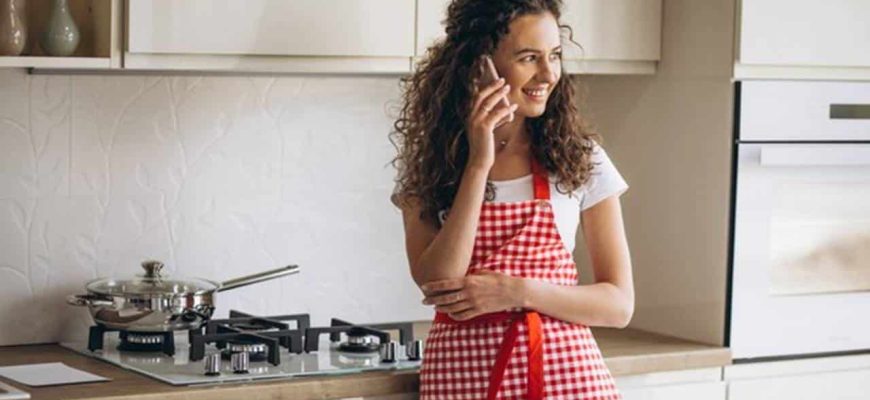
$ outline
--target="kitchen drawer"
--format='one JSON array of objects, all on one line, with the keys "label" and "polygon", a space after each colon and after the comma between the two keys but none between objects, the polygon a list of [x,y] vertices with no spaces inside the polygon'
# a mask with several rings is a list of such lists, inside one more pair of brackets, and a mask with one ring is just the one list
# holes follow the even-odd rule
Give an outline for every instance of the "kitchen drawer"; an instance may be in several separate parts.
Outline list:
[{"label": "kitchen drawer", "polygon": [[742,0],[740,15],[740,37],[738,63],[746,65],[861,67],[870,67],[870,51],[867,46],[870,41],[870,24],[867,19],[870,14],[870,1],[858,0],[798,1],[788,0]]},{"label": "kitchen drawer", "polygon": [[739,139],[743,141],[837,141],[870,140],[870,83],[855,82],[785,81],[747,81],[741,83]]},{"label": "kitchen drawer", "polygon": [[870,367],[868,355],[828,357],[800,360],[740,364],[726,367],[724,377],[728,384],[728,400],[807,399],[830,399],[847,400],[867,399],[867,393],[870,393]]}]

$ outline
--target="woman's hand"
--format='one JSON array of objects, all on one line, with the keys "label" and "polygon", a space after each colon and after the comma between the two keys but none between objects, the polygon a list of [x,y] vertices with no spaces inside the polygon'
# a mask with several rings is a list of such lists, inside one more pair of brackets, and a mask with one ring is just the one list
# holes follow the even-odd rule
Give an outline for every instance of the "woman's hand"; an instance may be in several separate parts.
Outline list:
[{"label": "woman's hand", "polygon": [[503,78],[494,82],[475,93],[472,102],[472,106],[467,123],[467,139],[469,143],[469,165],[480,167],[488,172],[495,160],[495,149],[493,133],[497,123],[506,117],[513,121],[513,113],[517,107],[517,103],[506,107],[501,100],[508,94],[510,87]]},{"label": "woman's hand", "polygon": [[491,271],[484,270],[461,278],[443,280],[426,283],[421,288],[426,296],[422,304],[434,305],[436,310],[447,314],[455,320],[467,320],[483,314],[502,311],[523,306],[523,279]]}]

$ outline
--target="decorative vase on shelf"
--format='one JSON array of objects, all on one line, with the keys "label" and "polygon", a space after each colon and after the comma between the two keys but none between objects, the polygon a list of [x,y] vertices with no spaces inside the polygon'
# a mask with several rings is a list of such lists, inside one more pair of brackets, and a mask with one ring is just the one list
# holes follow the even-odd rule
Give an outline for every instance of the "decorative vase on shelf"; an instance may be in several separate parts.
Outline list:
[{"label": "decorative vase on shelf", "polygon": [[25,47],[27,38],[27,30],[24,11],[18,2],[20,0],[0,0],[0,56],[17,56],[21,54]]},{"label": "decorative vase on shelf", "polygon": [[80,34],[70,12],[67,0],[54,0],[54,4],[48,21],[40,41],[41,46],[45,53],[51,56],[68,56],[74,53],[79,43],[80,38]]}]

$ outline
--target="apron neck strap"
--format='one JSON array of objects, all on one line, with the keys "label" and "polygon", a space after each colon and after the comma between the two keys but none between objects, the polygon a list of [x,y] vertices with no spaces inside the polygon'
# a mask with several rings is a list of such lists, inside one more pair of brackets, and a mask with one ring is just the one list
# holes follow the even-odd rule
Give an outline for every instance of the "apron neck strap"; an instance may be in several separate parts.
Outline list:
[{"label": "apron neck strap", "polygon": [[532,157],[531,162],[531,166],[533,174],[534,190],[535,200],[550,200],[550,191],[548,173],[545,168],[539,164],[535,157]]}]

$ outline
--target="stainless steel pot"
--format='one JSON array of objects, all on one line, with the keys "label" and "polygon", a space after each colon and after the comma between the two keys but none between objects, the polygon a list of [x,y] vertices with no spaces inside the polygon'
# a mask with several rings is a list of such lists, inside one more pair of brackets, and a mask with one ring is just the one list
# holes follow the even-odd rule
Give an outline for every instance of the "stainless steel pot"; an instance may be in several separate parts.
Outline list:
[{"label": "stainless steel pot", "polygon": [[164,265],[158,261],[146,261],[141,264],[146,273],[131,279],[102,278],[86,283],[87,294],[69,296],[67,302],[72,305],[87,306],[95,322],[114,329],[143,332],[159,332],[196,329],[212,317],[215,307],[215,293],[220,292],[300,272],[299,267],[292,265],[218,283],[210,280],[195,278],[171,279],[160,272]]}]

